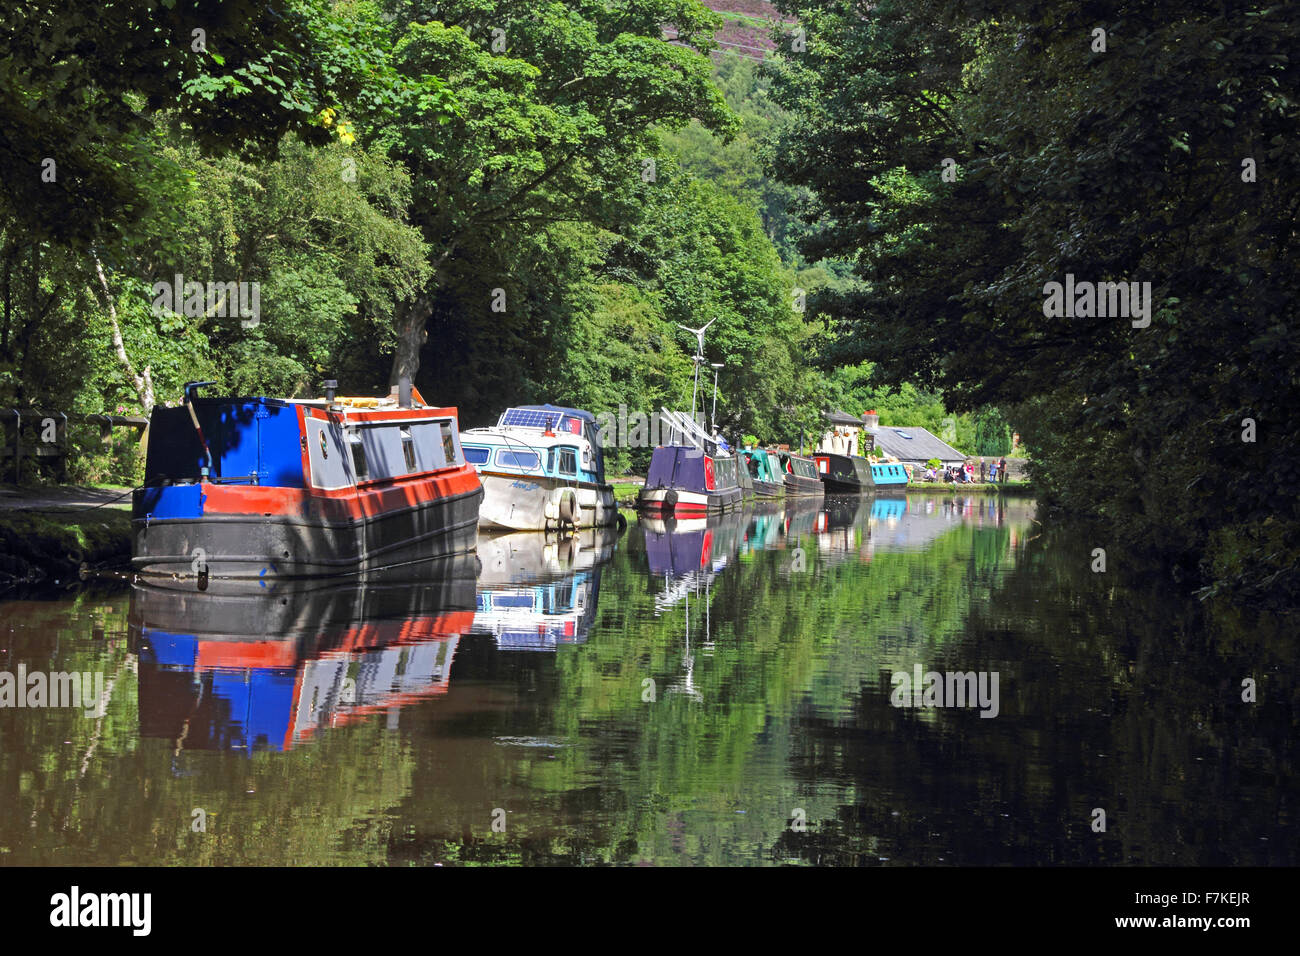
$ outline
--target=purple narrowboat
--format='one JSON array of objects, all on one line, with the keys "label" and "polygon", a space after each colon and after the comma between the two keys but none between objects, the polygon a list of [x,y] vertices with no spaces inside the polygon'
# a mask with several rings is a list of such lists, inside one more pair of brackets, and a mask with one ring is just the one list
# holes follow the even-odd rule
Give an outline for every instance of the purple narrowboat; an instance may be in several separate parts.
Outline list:
[{"label": "purple narrowboat", "polygon": [[730,510],[740,505],[743,496],[738,481],[736,458],[729,456],[712,456],[692,445],[667,445],[654,449],[647,479],[638,496],[638,508],[656,516],[698,517]]}]

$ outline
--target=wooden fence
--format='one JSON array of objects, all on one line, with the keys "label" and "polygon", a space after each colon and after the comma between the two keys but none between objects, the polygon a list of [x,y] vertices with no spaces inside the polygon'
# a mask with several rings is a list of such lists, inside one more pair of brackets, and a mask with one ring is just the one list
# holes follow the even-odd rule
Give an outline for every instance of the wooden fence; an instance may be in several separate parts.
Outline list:
[{"label": "wooden fence", "polygon": [[98,425],[102,442],[109,443],[114,428],[134,428],[138,440],[148,423],[147,418],[102,414],[87,414],[44,411],[34,409],[0,408],[0,476],[7,476],[12,483],[20,483],[23,459],[28,458],[47,461],[54,465],[61,478],[66,476],[67,460],[70,447],[68,426],[73,424]]}]

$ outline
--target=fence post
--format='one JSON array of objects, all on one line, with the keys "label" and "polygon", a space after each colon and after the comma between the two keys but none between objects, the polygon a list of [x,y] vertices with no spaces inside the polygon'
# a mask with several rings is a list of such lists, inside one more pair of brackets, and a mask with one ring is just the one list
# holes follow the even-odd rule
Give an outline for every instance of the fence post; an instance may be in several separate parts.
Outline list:
[{"label": "fence post", "polygon": [[[68,429],[69,421],[67,413],[58,413],[63,420],[63,437],[61,449],[62,453],[59,457],[59,476],[60,482],[66,484],[68,475],[68,459],[70,455],[70,435]],[[56,431],[56,447],[58,444],[58,436]]]},{"label": "fence post", "polygon": [[21,412],[14,408],[15,420],[14,450],[13,455],[14,463],[13,476],[14,484],[18,486],[21,482]]}]

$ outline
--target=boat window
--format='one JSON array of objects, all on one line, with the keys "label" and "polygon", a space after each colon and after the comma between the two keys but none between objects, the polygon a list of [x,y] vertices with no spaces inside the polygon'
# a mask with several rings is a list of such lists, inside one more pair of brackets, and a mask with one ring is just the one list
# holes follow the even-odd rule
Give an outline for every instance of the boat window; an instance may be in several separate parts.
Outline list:
[{"label": "boat window", "polygon": [[364,481],[369,477],[365,452],[361,437],[357,432],[353,431],[348,437],[349,446],[351,450],[355,481]]},{"label": "boat window", "polygon": [[359,442],[365,471],[364,477],[358,470],[358,479],[367,478],[371,480],[390,479],[409,473],[402,434],[402,427],[395,423],[374,424],[364,423],[352,430]]},{"label": "boat window", "polygon": [[576,448],[566,446],[558,449],[559,458],[558,471],[561,474],[573,475],[577,473],[577,452]]},{"label": "boat window", "polygon": [[481,446],[465,445],[463,448],[466,459],[469,463],[476,465],[486,464],[490,456],[490,449]]},{"label": "boat window", "polygon": [[735,473],[735,466],[734,459],[728,458],[719,458],[714,460],[715,473],[719,486],[723,488],[734,487],[737,483],[737,477]]},{"label": "boat window", "polygon": [[455,445],[455,439],[450,422],[439,422],[441,429],[441,434],[445,460],[448,466],[452,466],[458,463]]},{"label": "boat window", "polygon": [[497,451],[496,462],[499,467],[516,468],[527,470],[536,470],[540,464],[540,456],[536,453],[504,449]]},{"label": "boat window", "polygon": [[400,433],[406,469],[408,473],[413,473],[419,470],[417,466],[414,442],[410,427],[401,427]]}]

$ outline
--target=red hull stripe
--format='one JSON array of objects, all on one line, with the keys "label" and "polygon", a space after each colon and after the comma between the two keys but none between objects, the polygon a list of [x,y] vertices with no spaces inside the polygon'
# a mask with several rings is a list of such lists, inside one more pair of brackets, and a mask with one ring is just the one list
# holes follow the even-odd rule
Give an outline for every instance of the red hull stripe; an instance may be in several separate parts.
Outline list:
[{"label": "red hull stripe", "polygon": [[425,475],[360,483],[358,490],[344,489],[331,490],[287,488],[264,486],[203,484],[203,514],[272,515],[331,521],[359,520],[374,517],[437,500],[471,493],[481,485],[473,466],[465,466]]},{"label": "red hull stripe", "polygon": [[[375,621],[347,629],[330,637],[331,649],[320,656],[347,654],[367,649],[451,638],[467,633],[473,625],[474,611],[448,611],[437,616],[422,616],[407,620]],[[207,641],[198,641],[195,667],[200,670],[217,668],[232,669],[295,668],[301,659],[297,642],[288,640],[248,641]]]},{"label": "red hull stripe", "polygon": [[674,514],[689,515],[704,515],[708,513],[708,506],[700,504],[690,504],[678,503],[674,508],[670,509],[665,507],[660,502],[646,502],[643,506],[643,510],[663,512],[671,510]]}]

